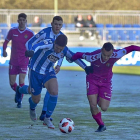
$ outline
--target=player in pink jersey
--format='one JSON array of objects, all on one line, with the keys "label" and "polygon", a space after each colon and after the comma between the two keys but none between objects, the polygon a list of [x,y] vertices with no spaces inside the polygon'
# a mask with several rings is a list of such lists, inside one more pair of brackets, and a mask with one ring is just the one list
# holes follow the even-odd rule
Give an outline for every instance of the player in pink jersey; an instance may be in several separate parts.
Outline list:
[{"label": "player in pink jersey", "polygon": [[[18,19],[17,22],[19,23],[18,27],[11,28],[8,33],[3,45],[3,57],[7,57],[7,53],[6,51],[7,45],[11,39],[12,43],[11,41],[11,55],[9,65],[9,80],[11,88],[15,91],[17,86],[16,79],[16,78],[19,73],[19,86],[23,87],[27,70],[27,66],[29,61],[29,58],[27,57],[25,57],[26,46],[25,45],[28,40],[33,36],[34,36],[34,33],[26,27],[27,19],[26,21],[27,15],[24,13],[22,13],[18,15]],[[15,98],[15,102],[17,103],[17,107],[20,108],[21,106],[21,99],[19,102],[19,100]]]},{"label": "player in pink jersey", "polygon": [[101,108],[102,111],[106,111],[108,109],[111,99],[112,92],[111,94],[112,88],[112,77],[113,75],[112,70],[114,63],[125,55],[133,51],[140,51],[140,47],[132,45],[124,48],[122,49],[115,50],[112,44],[108,42],[109,43],[105,43],[102,48],[93,52],[89,53],[85,53],[77,52],[74,56],[73,54],[72,61],[73,61],[80,58],[83,59],[84,59],[91,63],[91,67],[93,70],[93,72],[86,76],[87,92],[87,96],[90,106],[90,108],[93,119],[95,119],[95,120],[99,126],[97,130],[94,132],[101,132],[106,130],[106,127],[103,122],[101,117],[101,113],[98,108],[97,105]]}]

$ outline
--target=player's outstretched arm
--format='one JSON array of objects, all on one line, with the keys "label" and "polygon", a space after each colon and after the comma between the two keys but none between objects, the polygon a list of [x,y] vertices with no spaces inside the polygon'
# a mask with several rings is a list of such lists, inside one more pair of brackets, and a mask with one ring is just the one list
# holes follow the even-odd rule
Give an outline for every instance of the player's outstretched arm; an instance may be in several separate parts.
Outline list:
[{"label": "player's outstretched arm", "polygon": [[72,59],[75,54],[71,51],[68,49],[66,56],[67,61],[69,62],[70,60],[70,64],[72,62],[74,62],[80,66],[80,67],[84,69],[87,75],[91,73],[93,73],[93,68],[91,66],[87,66],[81,59],[78,58],[82,58],[82,54],[84,53],[80,54],[82,53],[79,53],[77,58],[75,58],[75,60]]},{"label": "player's outstretched arm", "polygon": [[127,54],[133,51],[140,51],[140,46],[132,45],[124,48],[127,52]]}]

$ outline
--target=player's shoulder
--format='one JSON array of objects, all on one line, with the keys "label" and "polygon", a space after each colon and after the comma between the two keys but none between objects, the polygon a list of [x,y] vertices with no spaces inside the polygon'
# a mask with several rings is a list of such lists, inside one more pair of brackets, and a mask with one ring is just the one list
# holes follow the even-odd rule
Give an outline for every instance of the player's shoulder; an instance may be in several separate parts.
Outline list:
[{"label": "player's shoulder", "polygon": [[61,30],[60,33],[61,35],[65,35]]},{"label": "player's shoulder", "polygon": [[46,32],[51,31],[52,27],[48,27],[41,30],[42,31]]},{"label": "player's shoulder", "polygon": [[11,27],[9,31],[19,30],[18,29],[18,27],[12,27],[12,29]]},{"label": "player's shoulder", "polygon": [[27,28],[26,29],[27,31],[33,33],[34,35],[34,33],[31,29]]}]

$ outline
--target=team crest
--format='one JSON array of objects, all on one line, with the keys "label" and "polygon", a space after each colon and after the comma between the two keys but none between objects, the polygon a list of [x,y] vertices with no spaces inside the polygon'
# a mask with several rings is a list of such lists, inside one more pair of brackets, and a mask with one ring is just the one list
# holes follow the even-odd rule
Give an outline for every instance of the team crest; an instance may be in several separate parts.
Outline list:
[{"label": "team crest", "polygon": [[125,54],[125,51],[123,49],[123,54]]},{"label": "team crest", "polygon": [[110,65],[110,63],[107,63],[106,66],[109,67]]},{"label": "team crest", "polygon": [[28,37],[27,33],[25,36],[24,34],[24,38],[28,38]]}]

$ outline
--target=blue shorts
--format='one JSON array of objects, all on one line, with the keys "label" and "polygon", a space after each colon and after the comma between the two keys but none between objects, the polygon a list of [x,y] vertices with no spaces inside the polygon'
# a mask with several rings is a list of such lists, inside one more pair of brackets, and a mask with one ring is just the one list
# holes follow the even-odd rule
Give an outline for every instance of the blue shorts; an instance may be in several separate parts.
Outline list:
[{"label": "blue shorts", "polygon": [[45,83],[49,80],[53,78],[56,78],[56,75],[54,71],[49,72],[46,74],[45,75],[41,74],[38,73],[32,70],[30,70],[29,73],[29,82],[31,91],[33,95],[39,95],[41,93],[42,89],[43,88]]}]

